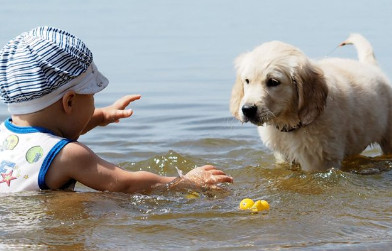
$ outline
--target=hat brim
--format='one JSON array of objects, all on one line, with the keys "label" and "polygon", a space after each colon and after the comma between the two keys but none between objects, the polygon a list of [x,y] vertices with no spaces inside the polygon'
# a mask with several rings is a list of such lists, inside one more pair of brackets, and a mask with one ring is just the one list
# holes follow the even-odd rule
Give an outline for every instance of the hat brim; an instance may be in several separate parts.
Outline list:
[{"label": "hat brim", "polygon": [[69,89],[74,90],[76,93],[81,94],[94,94],[101,91],[102,90],[107,87],[109,82],[107,78],[100,72],[99,73],[98,69],[94,63],[93,61],[91,64],[85,72],[73,80],[68,84],[66,85],[73,86]]}]

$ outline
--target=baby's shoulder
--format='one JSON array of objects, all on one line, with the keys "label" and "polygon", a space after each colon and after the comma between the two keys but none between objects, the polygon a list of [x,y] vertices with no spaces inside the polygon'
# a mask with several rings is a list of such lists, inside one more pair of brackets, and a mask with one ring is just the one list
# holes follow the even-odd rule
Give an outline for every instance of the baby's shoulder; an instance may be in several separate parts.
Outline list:
[{"label": "baby's shoulder", "polygon": [[55,158],[51,165],[45,178],[47,183],[50,188],[58,188],[67,183],[70,179],[74,179],[81,173],[91,170],[90,168],[96,167],[99,158],[93,151],[83,144],[78,142],[70,142],[62,148]]},{"label": "baby's shoulder", "polygon": [[68,144],[64,146],[62,150],[59,153],[59,158],[67,162],[81,161],[85,159],[90,159],[94,157],[95,159],[96,155],[90,148],[83,144],[79,142],[69,142]]}]

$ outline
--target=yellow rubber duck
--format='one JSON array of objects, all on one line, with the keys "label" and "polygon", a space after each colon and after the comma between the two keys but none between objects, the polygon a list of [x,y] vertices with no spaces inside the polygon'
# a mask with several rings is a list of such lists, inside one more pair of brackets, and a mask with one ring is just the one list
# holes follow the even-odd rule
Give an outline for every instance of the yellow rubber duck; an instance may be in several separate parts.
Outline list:
[{"label": "yellow rubber duck", "polygon": [[190,199],[195,199],[200,198],[200,194],[196,192],[192,192],[188,193],[185,197],[185,198]]},{"label": "yellow rubber duck", "polygon": [[241,210],[245,210],[249,209],[254,205],[254,201],[253,200],[249,198],[247,198],[243,199],[240,203],[239,207]]},{"label": "yellow rubber duck", "polygon": [[242,210],[250,210],[253,212],[257,212],[267,210],[271,209],[270,208],[269,204],[267,201],[263,200],[257,200],[255,203],[252,199],[248,198],[244,198],[240,203],[240,204],[239,208]]},{"label": "yellow rubber duck", "polygon": [[250,209],[251,211],[256,212],[260,211],[269,210],[270,208],[270,207],[267,201],[263,200],[259,200],[254,203],[254,204]]}]

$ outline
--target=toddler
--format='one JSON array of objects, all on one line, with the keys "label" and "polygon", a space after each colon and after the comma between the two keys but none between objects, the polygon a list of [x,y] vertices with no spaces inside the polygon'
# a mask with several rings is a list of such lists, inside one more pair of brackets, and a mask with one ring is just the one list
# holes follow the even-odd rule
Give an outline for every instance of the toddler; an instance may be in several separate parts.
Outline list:
[{"label": "toddler", "polygon": [[132,102],[139,99],[141,95],[129,95],[120,99],[110,106],[102,108],[94,108],[94,94],[108,86],[108,81],[98,70],[94,63],[92,53],[81,40],[65,31],[51,27],[39,27],[24,33],[11,40],[0,52],[0,77],[1,99],[7,104],[11,117],[3,122],[0,126],[0,192],[5,193],[10,192],[67,189],[73,189],[76,181],[96,190],[130,193],[143,193],[164,188],[172,189],[197,188],[215,189],[219,183],[232,182],[232,178],[214,167],[209,165],[198,167],[180,177],[167,177],[144,171],[132,172],[124,170],[116,165],[103,160],[85,145],[77,141],[79,136],[98,126],[104,126],[131,116],[133,111],[125,108]]}]

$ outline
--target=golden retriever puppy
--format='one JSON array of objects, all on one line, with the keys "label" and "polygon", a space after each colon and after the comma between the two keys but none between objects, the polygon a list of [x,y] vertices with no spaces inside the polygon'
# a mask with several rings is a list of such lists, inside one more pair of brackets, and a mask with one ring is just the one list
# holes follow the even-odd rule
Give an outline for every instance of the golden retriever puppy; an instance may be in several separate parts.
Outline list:
[{"label": "golden retriever puppy", "polygon": [[[240,55],[235,61],[237,76],[232,92],[230,104],[230,111],[238,119],[243,122],[250,122],[258,126],[258,130],[264,144],[275,152],[276,159],[299,164],[304,171],[324,171],[332,167],[339,168],[344,157],[361,153],[369,144],[379,143],[384,154],[392,154],[392,89],[388,80],[375,62],[374,56],[360,61],[338,58],[331,58],[315,61],[308,58],[302,51],[291,45],[277,41],[271,41],[261,45],[250,52]],[[352,43],[357,47],[358,53],[364,53],[370,49],[356,40],[347,42]]]}]

